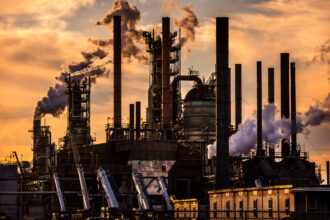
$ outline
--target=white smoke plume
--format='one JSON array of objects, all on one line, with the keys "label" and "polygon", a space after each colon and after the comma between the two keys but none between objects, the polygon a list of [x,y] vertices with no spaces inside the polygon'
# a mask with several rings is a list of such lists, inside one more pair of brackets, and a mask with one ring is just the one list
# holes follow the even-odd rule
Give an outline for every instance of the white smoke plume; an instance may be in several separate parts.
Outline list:
[{"label": "white smoke plume", "polygon": [[[35,109],[34,118],[37,119],[41,119],[45,114],[50,114],[56,117],[63,113],[67,104],[67,99],[65,83],[65,78],[74,73],[71,78],[74,81],[79,81],[89,76],[92,84],[96,82],[96,78],[101,76],[108,75],[109,71],[103,66],[98,66],[96,67],[92,66],[93,62],[105,58],[108,54],[103,50],[98,47],[96,51],[88,52],[81,52],[84,59],[83,61],[74,63],[68,64],[65,71],[55,78],[61,83],[56,83],[55,87],[50,87],[47,93],[47,96],[43,97],[42,100],[38,101],[37,106]],[[111,61],[107,61],[104,65],[110,62]]]},{"label": "white smoke plume", "polygon": [[[122,52],[122,56],[130,62],[133,57],[143,64],[148,64],[148,58],[146,54],[141,48],[140,45],[144,44],[143,35],[143,31],[138,29],[137,29],[136,25],[141,19],[140,11],[138,9],[135,4],[130,4],[128,0],[115,0],[112,9],[109,10],[102,20],[96,22],[95,25],[103,25],[107,27],[112,30],[113,26],[113,16],[121,16]],[[89,41],[96,45],[103,47],[109,46],[113,46],[113,39],[89,39]]]},{"label": "white smoke plume", "polygon": [[[268,104],[264,106],[262,113],[263,126],[262,129],[262,137],[263,141],[273,144],[279,141],[284,138],[289,138],[291,134],[292,130],[292,123],[290,119],[276,119],[275,115],[277,111],[275,105],[271,104]],[[248,119],[241,124],[240,124],[237,132],[230,137],[229,142],[229,151],[230,155],[246,154],[256,145],[257,141],[257,124],[256,120]],[[330,123],[330,92],[323,103],[319,103],[310,107],[308,111],[304,113],[302,117],[297,117],[295,128],[295,133],[301,133],[308,134],[309,132],[308,127],[314,126],[318,126],[324,123]],[[216,155],[216,141],[212,144],[207,146],[208,150],[208,159]]]}]

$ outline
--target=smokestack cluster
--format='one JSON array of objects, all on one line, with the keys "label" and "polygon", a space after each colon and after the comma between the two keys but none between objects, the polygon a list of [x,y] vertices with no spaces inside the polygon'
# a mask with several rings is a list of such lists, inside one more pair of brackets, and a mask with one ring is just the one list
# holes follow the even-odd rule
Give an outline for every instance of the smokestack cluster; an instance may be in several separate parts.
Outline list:
[{"label": "smokestack cluster", "polygon": [[170,128],[171,116],[170,90],[170,48],[171,44],[170,39],[170,18],[168,17],[163,17],[162,20],[162,128]]},{"label": "smokestack cluster", "polygon": [[114,127],[117,128],[121,128],[121,17],[119,16],[114,16],[113,34],[114,38],[113,56],[114,64],[114,81],[113,85],[114,89]]},{"label": "smokestack cluster", "polygon": [[216,131],[217,153],[216,178],[216,188],[221,189],[229,187],[229,140],[231,123],[230,88],[230,70],[228,67],[228,47],[229,43],[228,34],[229,30],[228,23],[228,17],[217,17],[216,20]]}]

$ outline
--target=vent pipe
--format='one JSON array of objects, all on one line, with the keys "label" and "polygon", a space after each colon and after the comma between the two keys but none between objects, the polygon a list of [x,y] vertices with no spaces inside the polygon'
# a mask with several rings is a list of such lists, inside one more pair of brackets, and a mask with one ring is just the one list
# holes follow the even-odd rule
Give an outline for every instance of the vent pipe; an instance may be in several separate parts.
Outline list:
[{"label": "vent pipe", "polygon": [[237,130],[240,123],[241,125],[242,119],[242,94],[241,71],[241,64],[235,64],[235,116],[236,128]]},{"label": "vent pipe", "polygon": [[137,140],[140,139],[140,135],[141,119],[141,102],[136,102],[136,124],[135,122],[136,126],[135,124],[136,128],[136,138]]},{"label": "vent pipe", "polygon": [[121,16],[114,16],[114,25],[113,29],[114,33],[114,55],[113,53],[114,61],[114,84],[113,82],[114,90],[114,127],[117,128],[121,128]]},{"label": "vent pipe", "polygon": [[327,171],[327,185],[329,185],[330,183],[330,170],[329,161],[327,161],[326,163],[327,169],[326,167]]},{"label": "vent pipe", "polygon": [[295,70],[295,63],[293,62],[290,63],[291,75],[291,113],[292,129],[291,134],[292,134],[291,138],[292,144],[291,154],[294,156],[298,155],[297,154],[297,143],[296,124],[296,89]]},{"label": "vent pipe", "polygon": [[[281,118],[286,119],[290,118],[289,114],[290,110],[289,103],[289,59],[289,53],[281,53],[281,103]],[[288,139],[283,139],[282,142],[282,157],[284,157],[289,156],[290,152],[289,141]]]},{"label": "vent pipe", "polygon": [[263,156],[262,141],[262,63],[261,61],[257,61],[257,156]]},{"label": "vent pipe", "polygon": [[274,104],[274,68],[268,68],[268,103],[270,104]]},{"label": "vent pipe", "polygon": [[162,20],[162,128],[170,128],[171,117],[170,98],[170,18],[168,17],[163,17]]},{"label": "vent pipe", "polygon": [[216,187],[219,189],[229,188],[229,138],[231,131],[231,125],[230,86],[230,70],[228,67],[228,47],[229,43],[228,36],[228,25],[229,17],[217,17],[216,20],[216,132],[217,152],[216,175]]},{"label": "vent pipe", "polygon": [[134,138],[134,104],[130,104],[129,107],[129,121],[130,135],[130,139],[133,140]]}]

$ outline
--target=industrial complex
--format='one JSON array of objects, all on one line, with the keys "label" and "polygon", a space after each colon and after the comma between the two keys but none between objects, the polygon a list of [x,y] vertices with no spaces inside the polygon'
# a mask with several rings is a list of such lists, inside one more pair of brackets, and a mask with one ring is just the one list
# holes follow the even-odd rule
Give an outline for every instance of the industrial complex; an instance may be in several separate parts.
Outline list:
[{"label": "industrial complex", "polygon": [[[280,117],[291,125],[290,136],[285,136],[275,143],[268,143],[263,135],[264,114],[262,99],[262,61],[256,61],[257,127],[256,145],[249,146],[245,153],[231,153],[230,137],[240,131],[242,122],[242,64],[236,64],[233,70],[229,66],[229,17],[216,17],[216,41],[214,45],[216,49],[215,71],[206,79],[202,79],[197,72],[191,69],[186,74],[180,73],[181,51],[180,34],[170,31],[170,17],[163,17],[161,35],[149,30],[142,33],[147,52],[150,58],[149,88],[145,91],[148,95],[148,102],[146,112],[142,112],[140,99],[128,106],[122,106],[122,48],[122,16],[113,16],[113,73],[110,77],[113,82],[113,120],[104,123],[106,142],[97,144],[91,134],[90,121],[90,95],[92,91],[93,78],[87,74],[82,77],[81,72],[66,75],[64,79],[67,104],[67,130],[59,145],[55,145],[52,139],[51,127],[41,124],[41,117],[35,117],[31,131],[33,144],[33,162],[30,168],[17,157],[17,164],[0,164],[0,211],[1,219],[330,219],[330,206],[329,163],[328,168],[327,185],[322,184],[320,174],[314,162],[309,161],[308,153],[303,150],[297,142],[296,92],[295,63],[290,61],[290,53],[277,54],[282,68],[277,71],[281,76],[280,88],[275,88],[274,77],[274,68],[268,68],[268,105],[274,106],[274,90],[280,89]],[[235,87],[235,124],[231,120],[231,87]],[[193,85],[186,95],[182,98],[181,81],[193,81]],[[129,124],[122,123],[122,108],[129,108]],[[235,84],[231,86],[231,77],[235,77]],[[146,121],[141,120],[142,114],[146,116]],[[236,145],[247,145],[243,142]]]}]

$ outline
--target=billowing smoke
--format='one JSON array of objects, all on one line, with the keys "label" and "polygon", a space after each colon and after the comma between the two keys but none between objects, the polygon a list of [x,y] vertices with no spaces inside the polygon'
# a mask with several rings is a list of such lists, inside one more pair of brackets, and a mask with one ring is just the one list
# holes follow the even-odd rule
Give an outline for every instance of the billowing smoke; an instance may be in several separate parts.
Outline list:
[{"label": "billowing smoke", "polygon": [[190,2],[188,5],[184,6],[180,5],[176,5],[177,1],[178,0],[163,0],[162,10],[169,11],[173,9],[175,9],[179,11],[181,11],[181,17],[177,19],[175,17],[174,19],[174,23],[175,27],[180,28],[182,29],[183,35],[182,39],[181,40],[181,46],[186,49],[186,50],[189,54],[192,51],[187,47],[185,47],[187,43],[192,42],[194,42],[195,38],[195,28],[198,27],[199,23],[198,19],[194,11],[194,7]]},{"label": "billowing smoke", "polygon": [[[271,104],[266,104],[262,112],[263,127],[262,128],[262,137],[263,141],[271,144],[275,144],[280,140],[284,138],[289,138],[291,134],[292,130],[292,123],[290,119],[276,119],[275,115],[277,111],[275,105]],[[256,120],[248,119],[241,124],[240,124],[237,132],[230,137],[229,142],[229,151],[230,155],[246,154],[256,145],[257,141],[257,124]],[[323,103],[319,103],[310,107],[309,110],[299,117],[297,117],[295,128],[295,133],[300,133],[309,134],[309,126],[318,126],[322,124],[330,122],[330,92]],[[208,150],[208,159],[216,155],[216,142],[213,144],[207,146]]]},{"label": "billowing smoke", "polygon": [[309,126],[316,126],[321,125],[321,124],[330,122],[330,92],[323,103],[317,103],[316,105],[312,106],[311,105],[309,109],[304,115],[304,127]]},{"label": "billowing smoke", "polygon": [[168,11],[174,9],[177,0],[163,0],[162,10]]},{"label": "billowing smoke", "polygon": [[[177,9],[181,10],[182,14],[180,18],[178,19],[174,19],[174,23],[176,27],[181,28],[182,28],[183,34],[183,38],[182,36],[181,43],[182,47],[183,47],[189,42],[194,42],[195,38],[195,29],[198,25],[199,24],[198,19],[195,13],[194,12],[194,7],[191,3],[186,6],[180,6],[182,5],[177,6]],[[190,53],[190,49],[186,49],[188,53]]]},{"label": "billowing smoke", "polygon": [[38,102],[35,111],[34,119],[39,119],[39,120],[46,114],[50,114],[54,116],[54,117],[58,117],[65,109],[65,108],[67,104],[66,92],[65,94],[66,89],[64,85],[56,83],[55,87],[50,87],[47,93],[47,96],[42,98],[42,100]]},{"label": "billowing smoke", "polygon": [[[143,38],[143,31],[137,29],[136,25],[141,19],[140,12],[134,4],[130,4],[128,0],[115,0],[113,4],[113,9],[109,10],[102,20],[96,22],[95,25],[103,25],[110,28],[112,31],[113,23],[113,16],[121,16],[122,48],[122,56],[130,61],[132,57],[133,57],[140,61],[141,63],[148,64],[148,58],[144,52],[139,45],[144,43]],[[113,39],[102,39],[104,40],[96,39],[88,39],[94,44],[103,47],[109,46],[113,46]]]},{"label": "billowing smoke", "polygon": [[330,40],[329,38],[326,42],[316,49],[317,54],[314,57],[312,61],[313,62],[318,62],[330,64]]},{"label": "billowing smoke", "polygon": [[64,110],[67,104],[67,100],[65,82],[65,78],[72,74],[71,79],[74,81],[78,82],[86,77],[90,77],[91,83],[95,83],[97,77],[104,76],[109,74],[108,70],[103,66],[110,62],[110,61],[105,62],[102,66],[95,66],[91,65],[96,61],[105,58],[108,54],[103,50],[97,47],[97,50],[92,52],[81,52],[84,59],[83,61],[74,63],[68,64],[65,71],[61,73],[59,77],[54,77],[61,83],[56,83],[55,87],[50,87],[47,93],[47,96],[43,97],[42,100],[37,103],[37,107],[35,109],[34,119],[40,119],[46,114],[50,114],[57,118]]}]

